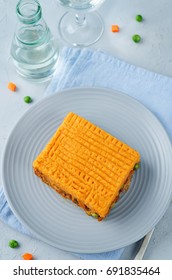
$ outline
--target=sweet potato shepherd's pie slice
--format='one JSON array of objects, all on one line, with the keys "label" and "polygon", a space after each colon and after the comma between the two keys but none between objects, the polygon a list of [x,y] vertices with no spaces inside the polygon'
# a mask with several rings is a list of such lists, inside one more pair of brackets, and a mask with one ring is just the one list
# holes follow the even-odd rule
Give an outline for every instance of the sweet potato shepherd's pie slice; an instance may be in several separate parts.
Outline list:
[{"label": "sweet potato shepherd's pie slice", "polygon": [[140,156],[138,152],[92,123],[74,113],[70,112],[66,117],[42,152],[38,156],[33,163],[34,173],[55,190],[64,197],[71,200],[83,209],[87,214],[96,218],[100,221],[107,216],[114,203],[118,200],[120,192],[128,189],[133,173],[138,167],[140,160]]}]

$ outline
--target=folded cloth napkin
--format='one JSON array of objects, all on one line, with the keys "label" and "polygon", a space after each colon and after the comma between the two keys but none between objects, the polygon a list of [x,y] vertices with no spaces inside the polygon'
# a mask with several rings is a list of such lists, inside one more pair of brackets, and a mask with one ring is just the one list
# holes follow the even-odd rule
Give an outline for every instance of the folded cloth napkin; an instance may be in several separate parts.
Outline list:
[{"label": "folded cloth napkin", "polygon": [[[58,68],[52,80],[46,90],[44,96],[52,94],[56,94],[63,89],[75,87],[100,87],[109,88],[123,92],[137,99],[153,112],[159,119],[165,128],[170,137],[172,137],[172,112],[171,108],[172,102],[172,79],[156,73],[154,73],[127,63],[116,58],[108,53],[101,51],[95,51],[88,49],[83,49],[63,48],[60,55]],[[30,234],[17,220],[9,208],[3,192],[0,192],[0,218],[11,226],[24,233]],[[76,254],[84,259],[119,259],[125,248],[121,248],[121,249],[110,252],[98,254]]]},{"label": "folded cloth napkin", "polygon": [[172,139],[172,109],[171,111],[172,103],[172,78],[167,77],[147,70],[127,63],[103,51],[93,51],[89,49],[80,49],[64,48],[61,53],[58,70],[45,92],[45,96],[55,93],[63,89],[75,87],[103,87],[113,89],[127,94],[135,98],[143,104],[155,114],[164,126],[168,134]]}]

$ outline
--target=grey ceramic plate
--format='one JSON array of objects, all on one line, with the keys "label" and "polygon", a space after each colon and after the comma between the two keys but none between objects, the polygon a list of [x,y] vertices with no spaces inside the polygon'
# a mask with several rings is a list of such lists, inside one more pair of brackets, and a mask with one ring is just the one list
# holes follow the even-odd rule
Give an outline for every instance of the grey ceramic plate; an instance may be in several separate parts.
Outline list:
[{"label": "grey ceramic plate", "polygon": [[[37,237],[54,246],[68,251],[86,253],[95,253],[109,251],[125,246],[138,240],[156,225],[168,207],[171,197],[172,190],[171,186],[172,178],[171,168],[172,164],[172,156],[171,145],[167,135],[161,124],[153,114],[138,102],[126,95],[105,89],[86,89],[71,89],[42,100],[35,105],[22,117],[13,130],[8,140],[3,157],[3,179],[7,198],[10,206],[20,221]],[[33,173],[32,166],[33,161],[46,144],[69,111],[75,112],[86,118],[139,151],[141,155],[141,167],[135,175],[130,189],[119,201],[106,220],[100,222],[88,216],[79,208],[61,197],[54,191],[41,182]]]}]

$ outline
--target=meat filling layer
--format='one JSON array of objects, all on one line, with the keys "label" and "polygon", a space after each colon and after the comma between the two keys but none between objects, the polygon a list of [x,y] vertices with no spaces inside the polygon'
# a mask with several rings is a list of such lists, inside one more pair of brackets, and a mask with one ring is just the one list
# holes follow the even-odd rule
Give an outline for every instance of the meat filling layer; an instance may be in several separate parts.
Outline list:
[{"label": "meat filling layer", "polygon": [[[106,217],[101,217],[96,213],[94,212],[90,209],[83,203],[80,201],[79,201],[74,197],[70,194],[69,194],[62,190],[59,186],[55,185],[50,182],[49,181],[44,175],[37,170],[34,169],[35,174],[41,178],[43,182],[50,186],[58,192],[61,196],[65,198],[73,201],[73,203],[74,203],[83,209],[86,213],[86,214],[95,218],[99,221],[100,221]],[[110,211],[114,206],[119,199],[120,198],[120,194],[127,191],[129,188],[133,174],[134,174],[135,170],[132,170],[129,175],[123,186],[121,188],[119,192],[119,194],[112,203],[110,209],[109,207],[109,211],[106,216],[108,215]]]}]

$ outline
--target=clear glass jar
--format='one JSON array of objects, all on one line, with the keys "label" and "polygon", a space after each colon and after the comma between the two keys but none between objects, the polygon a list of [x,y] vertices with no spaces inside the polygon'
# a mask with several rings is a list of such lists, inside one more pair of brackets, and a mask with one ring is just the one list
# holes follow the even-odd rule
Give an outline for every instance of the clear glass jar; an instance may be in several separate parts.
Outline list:
[{"label": "clear glass jar", "polygon": [[37,0],[20,0],[16,6],[16,10],[18,22],[11,46],[11,54],[18,73],[27,78],[35,80],[36,79],[45,79],[50,78],[54,71],[55,71],[58,59],[58,48],[50,31],[47,25],[42,16],[42,10],[40,5]]}]

